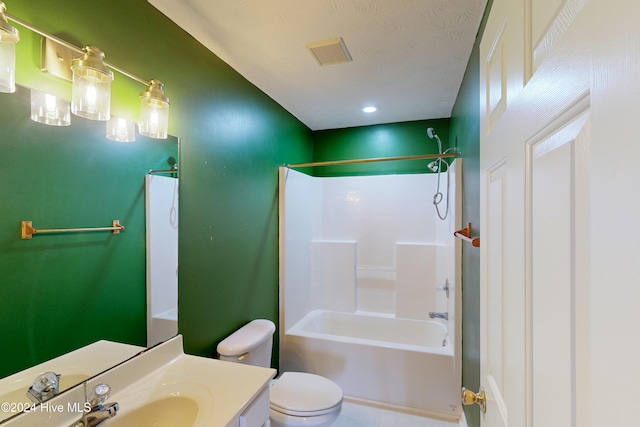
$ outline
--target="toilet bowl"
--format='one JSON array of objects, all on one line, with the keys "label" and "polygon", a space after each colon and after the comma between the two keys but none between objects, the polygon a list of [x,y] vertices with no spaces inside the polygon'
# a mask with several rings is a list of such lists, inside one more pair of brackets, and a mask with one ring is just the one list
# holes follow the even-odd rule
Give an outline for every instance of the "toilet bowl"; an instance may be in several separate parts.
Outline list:
[{"label": "toilet bowl", "polygon": [[296,372],[284,372],[272,385],[270,391],[270,413],[271,427],[309,426],[320,427],[327,427],[334,423],[340,414],[343,398],[342,390],[334,383],[326,378],[312,374]]},{"label": "toilet bowl", "polygon": [[[343,398],[343,393],[340,387],[329,379],[313,374],[298,372],[285,372],[277,379],[273,381],[270,387],[270,417],[271,427],[293,427],[300,426],[327,427],[333,424],[340,414]],[[275,324],[269,320],[259,319],[251,322],[241,328],[219,343],[217,349],[220,360],[265,367],[270,367],[273,336],[275,329]]]}]

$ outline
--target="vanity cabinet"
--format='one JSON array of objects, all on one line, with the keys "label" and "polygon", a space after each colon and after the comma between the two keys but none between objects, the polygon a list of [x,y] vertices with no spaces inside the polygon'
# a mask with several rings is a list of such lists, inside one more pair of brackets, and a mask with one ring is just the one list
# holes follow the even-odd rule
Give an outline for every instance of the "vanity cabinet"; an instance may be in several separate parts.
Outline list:
[{"label": "vanity cabinet", "polygon": [[269,418],[270,401],[269,398],[269,387],[267,386],[262,389],[258,395],[240,415],[238,419],[237,427],[261,427],[266,424]]}]

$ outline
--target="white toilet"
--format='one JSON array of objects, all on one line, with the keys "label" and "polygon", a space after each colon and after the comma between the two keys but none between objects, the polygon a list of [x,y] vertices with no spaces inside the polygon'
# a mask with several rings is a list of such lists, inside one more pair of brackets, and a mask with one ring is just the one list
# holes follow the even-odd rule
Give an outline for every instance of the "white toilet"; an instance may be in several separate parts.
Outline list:
[{"label": "white toilet", "polygon": [[[286,372],[273,382],[270,389],[270,417],[271,427],[283,427],[302,426],[325,427],[332,425],[340,413],[343,399],[343,394],[341,388],[329,379],[317,375],[298,372]],[[270,320],[258,319],[249,323],[238,330],[218,344],[217,349],[220,360],[266,367],[270,367],[273,337],[275,326]]]}]

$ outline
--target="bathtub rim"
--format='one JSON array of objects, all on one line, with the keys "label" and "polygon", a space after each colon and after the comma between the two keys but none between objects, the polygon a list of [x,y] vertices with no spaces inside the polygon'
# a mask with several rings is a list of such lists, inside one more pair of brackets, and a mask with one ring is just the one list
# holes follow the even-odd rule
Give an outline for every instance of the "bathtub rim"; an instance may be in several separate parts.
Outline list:
[{"label": "bathtub rim", "polygon": [[317,316],[318,314],[333,313],[355,316],[384,318],[392,321],[397,318],[383,315],[381,316],[369,313],[363,314],[316,309],[308,312],[295,324],[284,333],[284,339],[286,340],[288,336],[292,336],[330,341],[334,341],[365,346],[370,346],[416,352],[434,354],[454,357],[454,351],[453,344],[446,327],[443,323],[432,320],[410,319],[397,319],[400,320],[408,320],[433,324],[436,324],[444,330],[445,334],[446,346],[423,346],[386,341],[344,336],[317,332],[308,331],[304,329],[304,324],[309,320],[308,316]]}]

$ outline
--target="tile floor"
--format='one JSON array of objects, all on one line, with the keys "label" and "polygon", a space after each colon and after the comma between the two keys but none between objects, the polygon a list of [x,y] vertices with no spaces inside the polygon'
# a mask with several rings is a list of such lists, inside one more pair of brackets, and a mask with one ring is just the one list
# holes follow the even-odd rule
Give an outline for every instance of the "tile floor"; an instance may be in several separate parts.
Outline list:
[{"label": "tile floor", "polygon": [[460,427],[458,422],[445,421],[382,408],[374,406],[371,406],[345,400],[339,418],[332,427]]}]

